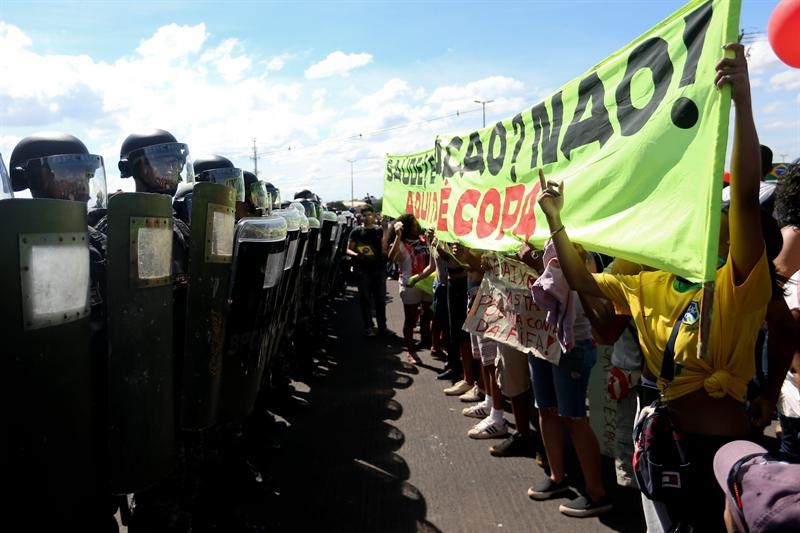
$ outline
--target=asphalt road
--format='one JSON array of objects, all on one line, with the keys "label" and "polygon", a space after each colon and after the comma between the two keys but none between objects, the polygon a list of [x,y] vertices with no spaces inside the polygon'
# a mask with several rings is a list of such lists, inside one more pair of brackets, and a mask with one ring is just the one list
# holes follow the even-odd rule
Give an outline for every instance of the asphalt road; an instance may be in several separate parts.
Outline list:
[{"label": "asphalt road", "polygon": [[[335,302],[331,316],[329,338],[318,365],[323,375],[310,383],[310,389],[299,383],[296,395],[305,407],[287,408],[282,414],[288,423],[279,452],[274,529],[282,531],[447,532],[501,532],[644,531],[636,491],[615,489],[616,510],[600,518],[578,519],[566,517],[557,510],[563,499],[537,503],[527,498],[526,488],[546,475],[530,458],[493,458],[487,451],[493,441],[469,439],[466,433],[475,421],[460,414],[465,404],[441,391],[449,383],[435,380],[442,363],[425,351],[420,352],[423,364],[415,367],[405,362],[400,337],[364,338],[354,288],[348,288],[344,296]],[[389,280],[387,312],[390,329],[400,334],[403,316],[396,282]],[[610,462],[605,466],[609,486],[615,486]],[[513,421],[510,411],[506,419]]]}]

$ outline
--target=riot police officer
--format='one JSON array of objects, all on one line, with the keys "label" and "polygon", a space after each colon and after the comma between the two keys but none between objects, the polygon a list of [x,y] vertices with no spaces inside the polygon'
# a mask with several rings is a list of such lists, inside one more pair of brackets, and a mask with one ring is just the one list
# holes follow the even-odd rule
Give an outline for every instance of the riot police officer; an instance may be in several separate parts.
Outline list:
[{"label": "riot police officer", "polygon": [[210,182],[224,185],[234,190],[234,194],[236,203],[236,220],[250,215],[248,207],[245,201],[245,182],[242,169],[235,167],[233,163],[228,159],[219,155],[213,155],[197,158],[194,162],[195,182]]},{"label": "riot police officer", "polygon": [[245,170],[243,174],[245,185],[245,199],[249,215],[247,216],[261,216],[266,212],[271,210],[271,199],[266,189],[265,182],[259,181],[257,177],[254,173]]},{"label": "riot police officer", "polygon": [[[38,446],[20,445],[22,456],[14,461],[25,465],[25,456],[44,466],[60,454],[67,454],[56,469],[43,466],[44,472],[37,472],[35,466],[29,470],[26,477],[39,478],[43,502],[48,502],[49,516],[64,516],[64,520],[84,528],[109,527],[116,530],[116,522],[109,514],[105,448],[105,360],[107,355],[104,298],[105,274],[105,236],[91,227],[87,228],[85,214],[82,218],[84,236],[88,230],[90,280],[73,279],[73,284],[85,282],[91,288],[89,328],[81,330],[79,325],[86,315],[73,316],[70,326],[84,332],[85,343],[72,339],[72,346],[65,346],[52,354],[52,344],[37,354],[50,368],[40,378],[39,387],[49,393],[39,399],[38,426],[47,435],[48,415],[62,409],[61,404],[71,405],[83,412],[82,417],[67,427],[54,429],[54,435],[32,438],[51,445]],[[102,157],[90,153],[82,141],[72,135],[61,133],[39,133],[24,138],[14,148],[9,162],[11,167],[10,183],[15,191],[29,190],[35,200],[64,200],[85,203],[85,208],[102,212],[106,201],[105,171]],[[60,232],[68,232],[72,217],[54,214],[67,206],[48,205]],[[70,465],[76,465],[68,496],[47,493],[48,489],[68,481]],[[69,371],[63,374],[49,357],[70,359]],[[0,160],[1,193],[8,191],[9,178]],[[22,510],[30,503],[27,487],[19,487]],[[58,260],[60,267],[70,270],[68,255]],[[87,446],[74,448],[67,443],[84,440]],[[73,233],[70,240],[87,242],[86,237]],[[49,372],[55,372],[57,381],[48,385]],[[60,233],[58,243],[69,242],[66,233]],[[24,443],[28,437],[24,434],[13,437]],[[59,397],[59,392],[66,394],[69,399]],[[72,384],[72,388],[64,388],[64,384]],[[66,298],[62,293],[55,299]]]}]

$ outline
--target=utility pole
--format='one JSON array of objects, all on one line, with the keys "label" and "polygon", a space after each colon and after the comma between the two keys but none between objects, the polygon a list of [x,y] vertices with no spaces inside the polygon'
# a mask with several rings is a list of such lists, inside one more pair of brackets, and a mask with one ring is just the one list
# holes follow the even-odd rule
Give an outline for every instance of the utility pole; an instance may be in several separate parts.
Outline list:
[{"label": "utility pole", "polygon": [[258,175],[258,159],[261,159],[258,155],[256,142],[256,138],[254,136],[253,141],[253,155],[251,158],[254,164],[254,172],[253,172],[257,177]]},{"label": "utility pole", "polygon": [[356,160],[352,160],[346,160],[350,163],[351,173],[351,208],[354,208],[354,190],[353,169],[353,165]]},{"label": "utility pole", "polygon": [[474,100],[474,102],[482,105],[483,115],[483,125],[484,129],[486,126],[486,116],[485,112],[486,104],[494,102],[494,100],[480,101],[482,100]]}]

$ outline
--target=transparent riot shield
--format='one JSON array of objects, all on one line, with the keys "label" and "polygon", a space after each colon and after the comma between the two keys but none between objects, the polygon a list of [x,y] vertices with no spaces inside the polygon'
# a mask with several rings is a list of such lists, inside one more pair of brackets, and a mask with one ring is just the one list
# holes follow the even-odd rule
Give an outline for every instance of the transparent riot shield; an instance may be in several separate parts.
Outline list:
[{"label": "transparent riot shield", "polygon": [[300,233],[300,214],[294,209],[281,209],[273,212],[276,216],[281,216],[286,220],[288,241],[283,273],[280,282],[278,296],[279,305],[276,314],[276,319],[270,322],[267,340],[266,362],[268,366],[279,350],[285,324],[287,310],[292,301],[296,276],[295,264],[299,256],[298,251],[301,247]]},{"label": "transparent riot shield", "polygon": [[318,245],[317,262],[319,276],[316,294],[318,299],[323,300],[327,298],[330,288],[328,284],[330,277],[332,264],[332,260],[338,236],[339,225],[335,213],[328,211],[324,211],[322,218],[322,226],[320,232],[320,240]]},{"label": "transparent riot shield", "polygon": [[180,427],[186,430],[203,430],[213,425],[219,396],[230,275],[234,244],[235,212],[235,200],[233,190],[223,185],[211,183],[197,183],[193,189],[191,227],[191,241],[189,257],[189,285],[187,294],[186,327],[183,353],[180,410]]},{"label": "transparent riot shield", "polygon": [[3,524],[13,529],[13,524],[62,525],[79,523],[89,515],[98,483],[95,443],[93,439],[94,423],[93,397],[96,390],[90,348],[90,266],[85,203],[44,199],[7,199],[0,202],[0,305],[3,317],[0,321],[2,394],[2,414],[3,428],[0,432],[1,480],[3,491]]},{"label": "transparent riot shield", "polygon": [[108,219],[108,369],[109,472],[112,492],[118,494],[133,493],[152,485],[170,473],[175,463],[175,397],[174,390],[172,257],[173,221],[169,195],[140,193],[115,194],[109,201]]},{"label": "transparent riot shield", "polygon": [[236,229],[230,296],[230,312],[226,326],[225,346],[218,421],[222,423],[243,421],[254,408],[265,366],[265,354],[262,347],[270,323],[276,316],[278,290],[284,267],[287,242],[287,225],[284,218],[276,215],[260,218],[245,218],[238,223]]}]

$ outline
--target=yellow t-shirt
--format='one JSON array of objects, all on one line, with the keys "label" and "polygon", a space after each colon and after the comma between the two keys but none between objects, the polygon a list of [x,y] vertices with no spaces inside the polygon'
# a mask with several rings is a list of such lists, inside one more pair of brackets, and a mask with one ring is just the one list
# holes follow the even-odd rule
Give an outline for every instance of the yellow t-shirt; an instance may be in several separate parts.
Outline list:
[{"label": "yellow t-shirt", "polygon": [[[680,397],[703,387],[710,396],[720,398],[727,394],[740,401],[745,401],[747,383],[755,374],[754,347],[758,332],[764,320],[767,305],[771,296],[771,285],[765,251],[746,280],[740,286],[735,286],[730,258],[726,264],[717,270],[712,311],[712,318],[707,361],[697,358],[700,320],[699,315],[702,293],[701,288],[680,292],[673,287],[675,275],[662,271],[645,272],[632,276],[625,275],[595,274],[595,279],[603,293],[614,303],[617,313],[632,316],[639,333],[639,340],[649,370],[657,377],[660,373],[664,350],[677,320],[683,320],[675,344],[675,378],[667,389],[665,396],[666,401]],[[684,314],[688,306],[693,302],[692,311]]]}]

